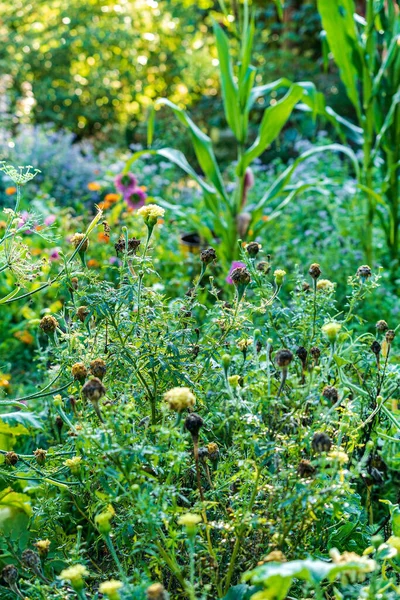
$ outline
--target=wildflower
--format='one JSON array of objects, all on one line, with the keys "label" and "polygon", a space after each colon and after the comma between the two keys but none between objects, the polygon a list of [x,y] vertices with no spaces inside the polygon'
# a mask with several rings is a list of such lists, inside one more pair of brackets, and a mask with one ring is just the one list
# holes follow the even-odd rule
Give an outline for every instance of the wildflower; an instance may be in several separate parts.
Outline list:
[{"label": "wildflower", "polygon": [[139,208],[138,213],[143,219],[145,223],[148,227],[151,232],[157,221],[159,217],[163,217],[165,213],[165,209],[155,204],[149,204]]},{"label": "wildflower", "polygon": [[190,409],[194,407],[196,399],[195,397],[188,387],[175,387],[170,390],[164,394],[164,399],[168,404],[170,409],[176,412],[181,412],[186,409]]},{"label": "wildflower", "polygon": [[323,432],[318,432],[313,435],[312,441],[312,447],[315,452],[329,452],[333,443],[327,434]]},{"label": "wildflower", "polygon": [[13,565],[9,564],[4,567],[3,568],[1,572],[2,577],[9,586],[14,585],[17,581],[19,576],[17,568]]},{"label": "wildflower", "polygon": [[44,220],[44,224],[48,226],[52,225],[56,220],[56,215],[48,215]]},{"label": "wildflower", "polygon": [[329,322],[322,326],[322,331],[327,337],[330,342],[333,343],[335,342],[338,334],[341,329],[342,325],[336,322]]},{"label": "wildflower", "polygon": [[109,193],[105,195],[104,200],[104,201],[109,203],[110,204],[116,203],[119,199],[120,198],[119,194],[113,193]]},{"label": "wildflower", "polygon": [[100,358],[98,358],[91,361],[90,366],[90,370],[92,374],[93,375],[101,380],[103,380],[104,377],[106,373],[107,369],[105,362]]},{"label": "wildflower", "polygon": [[320,265],[317,263],[312,263],[309,269],[309,273],[312,278],[312,279],[316,280],[320,277],[321,273]]},{"label": "wildflower", "polygon": [[84,364],[81,362],[74,364],[71,369],[72,374],[73,378],[81,383],[83,383],[87,377],[88,371]]},{"label": "wildflower", "polygon": [[286,562],[287,560],[284,554],[279,550],[273,550],[266,556],[262,559],[263,564],[264,563],[273,562]]},{"label": "wildflower", "polygon": [[82,395],[92,402],[96,402],[102,397],[103,397],[106,391],[104,386],[98,378],[94,377],[85,383],[82,389]]},{"label": "wildflower", "polygon": [[238,268],[243,268],[246,266],[245,263],[238,261],[233,261],[228,275],[227,274],[226,281],[227,283],[232,284],[234,283],[231,276],[234,271]]},{"label": "wildflower", "polygon": [[100,264],[97,260],[93,259],[91,259],[87,262],[87,266],[90,268],[97,268],[101,265]]},{"label": "wildflower", "polygon": [[57,320],[54,316],[50,315],[45,315],[41,320],[39,324],[40,327],[47,335],[54,334],[54,333],[59,325],[59,324]]},{"label": "wildflower", "polygon": [[11,375],[9,373],[8,375],[2,374],[0,371],[0,387],[8,387],[10,384]]},{"label": "wildflower", "polygon": [[47,451],[39,448],[32,453],[35,455],[36,461],[39,465],[43,465],[45,464]]},{"label": "wildflower", "polygon": [[330,292],[334,290],[335,288],[335,283],[327,279],[322,279],[318,281],[316,285],[316,289],[319,291],[325,291]]},{"label": "wildflower", "polygon": [[320,357],[321,353],[320,349],[317,347],[315,346],[310,349],[310,353],[316,365],[317,365]]},{"label": "wildflower", "polygon": [[71,585],[75,591],[81,591],[84,586],[84,580],[83,578],[89,575],[87,568],[82,565],[78,564],[67,568],[61,571],[60,576],[61,579],[69,581]]},{"label": "wildflower", "polygon": [[240,375],[232,375],[228,377],[228,381],[230,386],[235,389],[236,388],[238,387],[241,377]]},{"label": "wildflower", "polygon": [[8,195],[12,195],[16,193],[17,189],[15,186],[10,186],[5,189],[5,194]]},{"label": "wildflower", "polygon": [[247,338],[245,339],[241,339],[237,344],[238,347],[241,352],[245,353],[248,347],[252,345],[253,341],[251,338]]},{"label": "wildflower", "polygon": [[214,248],[211,247],[207,249],[200,252],[200,259],[203,264],[207,265],[216,260],[217,258],[216,252],[215,252]]},{"label": "wildflower", "polygon": [[4,457],[5,461],[6,464],[10,466],[14,466],[17,464],[18,460],[18,456],[15,452],[11,451],[10,451],[6,453]]},{"label": "wildflower", "polygon": [[101,189],[101,185],[97,182],[89,182],[87,186],[88,190],[91,191],[98,191]]},{"label": "wildflower", "polygon": [[89,316],[90,312],[87,306],[81,306],[77,308],[76,314],[79,320],[83,323],[84,323],[88,316]]},{"label": "wildflower", "polygon": [[30,345],[34,342],[34,338],[28,331],[24,330],[25,331],[19,331],[14,334],[14,336],[22,342],[28,345]]},{"label": "wildflower", "polygon": [[40,556],[45,557],[46,557],[49,551],[51,543],[50,540],[47,539],[43,540],[39,540],[33,544],[38,550]]},{"label": "wildflower", "polygon": [[256,242],[250,242],[244,247],[251,258],[255,258],[259,252],[262,247],[261,245]]},{"label": "wildflower", "polygon": [[285,275],[286,277],[286,272],[282,269],[276,269],[274,273],[275,283],[279,288],[283,283]]},{"label": "wildflower", "polygon": [[372,352],[378,357],[380,353],[382,348],[380,343],[376,340],[374,340],[371,345],[370,347]]},{"label": "wildflower", "polygon": [[105,595],[111,600],[119,600],[120,598],[119,590],[123,587],[123,583],[118,580],[110,580],[100,584],[99,588],[99,592]]},{"label": "wildflower", "polygon": [[301,346],[297,348],[296,353],[297,357],[299,358],[303,365],[303,367],[305,366],[307,359],[308,354],[306,348]]},{"label": "wildflower", "polygon": [[365,575],[372,572],[377,568],[377,564],[374,560],[364,556],[360,556],[353,552],[345,552],[341,555],[336,548],[332,548],[329,553],[333,563],[341,566],[349,564],[349,571],[341,571],[341,579],[343,584],[346,584],[350,579],[350,582],[355,583],[359,580],[361,582],[365,580]]},{"label": "wildflower", "polygon": [[384,320],[379,320],[376,324],[376,329],[380,332],[386,332],[388,329],[388,325],[386,321]]},{"label": "wildflower", "polygon": [[322,392],[322,396],[334,404],[338,401],[339,394],[338,393],[338,389],[333,386],[325,386]]},{"label": "wildflower", "polygon": [[360,278],[360,280],[364,283],[372,274],[371,268],[367,265],[361,265],[357,270],[356,276]]},{"label": "wildflower", "polygon": [[110,522],[114,515],[114,509],[108,510],[98,514],[94,519],[100,533],[106,535],[111,531],[111,526]]},{"label": "wildflower", "polygon": [[311,463],[311,462],[305,459],[302,459],[299,463],[297,470],[297,472],[301,478],[306,478],[310,477],[315,474],[315,469]]},{"label": "wildflower", "polygon": [[396,536],[392,536],[385,542],[397,550],[398,554],[400,554],[400,537]]},{"label": "wildflower", "polygon": [[328,457],[334,460],[337,460],[341,465],[346,463],[350,460],[349,459],[348,455],[343,451],[339,449],[340,450],[333,450],[329,453]]},{"label": "wildflower", "polygon": [[130,196],[135,189],[138,183],[136,177],[131,173],[122,173],[117,176],[114,181],[116,189],[123,194],[123,197]]},{"label": "wildflower", "polygon": [[202,520],[201,516],[196,514],[190,513],[184,513],[186,514],[180,516],[178,520],[178,523],[186,527],[190,527],[190,528],[199,524]]},{"label": "wildflower", "polygon": [[164,587],[161,583],[156,583],[149,586],[146,591],[146,599],[149,600],[167,600],[169,599],[169,595],[166,591]]},{"label": "wildflower", "polygon": [[32,165],[14,167],[13,165],[4,163],[4,161],[0,163],[0,171],[2,171],[8,175],[12,181],[18,185],[22,185],[26,183],[35,177],[40,171],[37,169],[33,169]]},{"label": "wildflower", "polygon": [[125,195],[124,198],[130,210],[134,210],[138,209],[144,206],[147,195],[141,188],[135,188],[130,195]]},{"label": "wildflower", "polygon": [[70,469],[73,474],[78,474],[80,470],[81,460],[82,462],[82,457],[80,456],[75,456],[73,457],[65,460],[63,464]]},{"label": "wildflower", "polygon": [[214,442],[212,442],[207,445],[207,448],[210,460],[215,460],[218,458],[219,454],[219,450],[218,445]]}]

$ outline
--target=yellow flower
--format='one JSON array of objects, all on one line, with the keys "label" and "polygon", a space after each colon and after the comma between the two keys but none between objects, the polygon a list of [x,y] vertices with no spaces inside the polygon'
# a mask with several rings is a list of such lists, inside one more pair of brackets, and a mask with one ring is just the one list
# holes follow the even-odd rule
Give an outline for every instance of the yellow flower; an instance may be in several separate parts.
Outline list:
[{"label": "yellow flower", "polygon": [[99,589],[101,593],[106,595],[110,600],[119,600],[120,596],[119,591],[123,586],[123,582],[116,580],[110,580],[100,584]]},{"label": "yellow flower", "polygon": [[173,388],[164,394],[164,399],[168,404],[170,409],[174,411],[179,412],[183,411],[184,409],[191,408],[194,406],[196,399],[194,395],[188,387],[177,387]]},{"label": "yellow flower", "polygon": [[396,536],[392,536],[387,540],[387,544],[396,549],[399,554],[400,554],[400,537]]},{"label": "yellow flower", "polygon": [[195,526],[200,523],[202,519],[199,515],[191,513],[187,513],[179,517],[178,522],[181,525],[191,528]]},{"label": "yellow flower", "polygon": [[115,513],[114,509],[110,505],[105,512],[97,514],[94,520],[101,534],[108,534],[111,530],[111,526],[110,522]]},{"label": "yellow flower", "polygon": [[47,539],[43,540],[38,540],[38,541],[34,543],[39,553],[39,555],[44,556],[48,554],[51,542]]},{"label": "yellow flower", "polygon": [[282,285],[285,275],[286,277],[286,272],[282,269],[277,269],[276,271],[275,269],[274,276],[276,285],[278,286]]},{"label": "yellow flower", "polygon": [[15,337],[24,343],[29,345],[33,343],[34,339],[34,337],[26,330],[22,330],[24,331],[18,331],[14,334],[14,338]]},{"label": "yellow flower", "polygon": [[8,387],[10,384],[11,375],[7,374],[8,375],[0,373],[0,387]]},{"label": "yellow flower", "polygon": [[145,223],[148,227],[152,227],[156,224],[159,217],[163,217],[165,213],[165,209],[155,204],[149,204],[140,208],[137,213],[142,216]]},{"label": "yellow flower", "polygon": [[340,323],[335,322],[331,322],[322,326],[322,331],[327,337],[332,344],[336,339],[338,334],[342,327]]},{"label": "yellow flower", "polygon": [[240,379],[240,375],[232,375],[228,377],[228,381],[232,388],[237,388],[239,384]]},{"label": "yellow flower", "polygon": [[83,578],[89,574],[89,573],[85,566],[78,564],[65,569],[60,573],[60,578],[66,580],[70,582],[75,591],[79,591],[83,589],[84,585]]},{"label": "yellow flower", "polygon": [[334,283],[327,279],[322,279],[318,281],[316,286],[318,290],[327,291],[329,292],[334,290],[335,288],[335,283]]},{"label": "yellow flower", "polygon": [[82,456],[75,456],[73,457],[65,460],[63,464],[70,469],[72,473],[77,473],[79,472],[80,464],[82,460]]},{"label": "yellow flower", "polygon": [[251,338],[247,338],[247,339],[240,339],[237,345],[240,351],[244,352],[248,347],[252,345],[253,341]]},{"label": "yellow flower", "polygon": [[90,191],[98,191],[101,189],[101,185],[97,182],[89,182],[87,186]]},{"label": "yellow flower", "polygon": [[328,455],[328,457],[338,461],[340,464],[344,464],[348,462],[349,461],[349,457],[348,456],[344,451],[340,450],[332,450]]}]

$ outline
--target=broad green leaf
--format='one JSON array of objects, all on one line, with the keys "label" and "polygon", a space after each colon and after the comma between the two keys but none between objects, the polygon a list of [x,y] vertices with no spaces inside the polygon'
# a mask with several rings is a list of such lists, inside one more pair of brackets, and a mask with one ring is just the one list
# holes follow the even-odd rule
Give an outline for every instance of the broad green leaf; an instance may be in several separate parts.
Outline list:
[{"label": "broad green leaf", "polygon": [[253,145],[245,152],[242,163],[242,171],[256,158],[262,154],[265,150],[276,138],[279,134],[289,118],[292,112],[294,107],[303,95],[303,91],[298,85],[293,85],[289,90],[285,96],[274,105],[265,110],[259,129],[259,133]]},{"label": "broad green leaf", "polygon": [[42,429],[42,424],[35,414],[30,411],[17,411],[8,413],[4,413],[0,415],[0,429],[1,427],[1,422],[11,426],[12,429],[19,425],[23,426],[23,429],[27,428]]},{"label": "broad green leaf", "polygon": [[360,51],[358,43],[358,36],[354,18],[355,8],[353,0],[317,0],[317,6],[322,20],[322,24],[327,36],[330,49],[339,68],[341,78],[345,86],[349,98],[359,114],[361,110],[360,105],[360,101],[357,87],[359,78],[357,69],[356,62],[360,60]]},{"label": "broad green leaf", "polygon": [[256,591],[256,587],[245,584],[238,584],[240,585],[233,586],[224,597],[222,600],[250,600],[253,595]]},{"label": "broad green leaf", "polygon": [[239,99],[238,89],[234,79],[233,71],[229,49],[229,44],[227,36],[219,25],[214,22],[214,31],[218,55],[221,85],[225,115],[227,122],[237,139],[241,138]]}]

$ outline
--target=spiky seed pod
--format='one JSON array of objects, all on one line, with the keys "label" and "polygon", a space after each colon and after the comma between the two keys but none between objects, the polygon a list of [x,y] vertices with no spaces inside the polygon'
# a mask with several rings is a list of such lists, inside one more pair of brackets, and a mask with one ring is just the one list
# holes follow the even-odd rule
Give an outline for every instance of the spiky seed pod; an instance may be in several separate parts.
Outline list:
[{"label": "spiky seed pod", "polygon": [[385,337],[388,344],[390,344],[394,339],[396,334],[394,330],[388,330],[386,333]]},{"label": "spiky seed pod", "polygon": [[82,362],[77,362],[79,363],[76,363],[72,366],[71,371],[73,378],[81,383],[83,383],[87,377],[88,371],[86,367]]},{"label": "spiky seed pod", "polygon": [[388,329],[389,328],[387,322],[384,320],[379,320],[376,324],[376,329],[380,332],[386,332]]},{"label": "spiky seed pod", "polygon": [[302,287],[302,291],[307,292],[311,289],[311,287],[309,283],[305,282],[303,282]]},{"label": "spiky seed pod", "polygon": [[190,433],[194,439],[197,439],[200,428],[203,426],[204,422],[202,418],[196,413],[191,413],[186,417],[185,422],[185,427]]},{"label": "spiky seed pod", "polygon": [[87,306],[81,306],[77,308],[76,314],[79,320],[83,323],[84,323],[90,312]]},{"label": "spiky seed pod", "polygon": [[200,258],[201,262],[205,264],[206,265],[208,265],[217,259],[217,256],[215,250],[211,247],[209,248],[201,251]]},{"label": "spiky seed pod", "polygon": [[10,466],[15,466],[17,463],[19,458],[17,454],[15,452],[11,451],[10,451],[5,454],[5,463]]},{"label": "spiky seed pod", "polygon": [[19,575],[18,570],[15,566],[16,565],[9,564],[2,568],[2,577],[8,585],[14,585],[18,580]]},{"label": "spiky seed pod", "polygon": [[313,263],[312,265],[311,263],[309,270],[309,274],[312,278],[312,279],[316,280],[320,277],[322,270],[321,272],[320,265],[317,263]]},{"label": "spiky seed pod", "polygon": [[376,340],[374,340],[371,345],[371,351],[378,357],[381,351],[381,344]]},{"label": "spiky seed pod", "polygon": [[317,347],[315,346],[310,349],[310,353],[316,364],[318,364],[319,359],[321,354],[321,350]]},{"label": "spiky seed pod", "polygon": [[141,243],[140,239],[132,238],[128,239],[128,243],[126,244],[126,239],[122,236],[115,244],[115,249],[118,256],[126,250],[128,255],[135,255]]},{"label": "spiky seed pod", "polygon": [[27,549],[22,553],[21,558],[23,563],[30,569],[34,571],[39,571],[41,566],[41,563],[39,555],[31,549]]},{"label": "spiky seed pod", "polygon": [[36,459],[36,461],[39,465],[43,465],[45,464],[47,451],[43,449],[40,448],[36,450],[33,453]]},{"label": "spiky seed pod", "polygon": [[307,478],[313,476],[315,472],[315,469],[312,464],[308,460],[304,459],[302,459],[299,464],[297,470],[298,475],[303,478]]},{"label": "spiky seed pod", "polygon": [[99,378],[95,377],[85,383],[82,389],[82,395],[86,398],[93,403],[97,403],[105,394],[106,390]]},{"label": "spiky seed pod", "polygon": [[308,354],[306,348],[301,346],[297,348],[296,353],[297,356],[303,364],[306,362]]},{"label": "spiky seed pod", "polygon": [[278,351],[277,352],[275,356],[275,361],[278,367],[281,368],[285,368],[291,363],[293,359],[293,355],[291,351],[287,349],[282,349]]},{"label": "spiky seed pod", "polygon": [[265,261],[260,261],[257,265],[257,271],[258,271],[264,274],[268,274],[271,270],[271,265],[269,262]]},{"label": "spiky seed pod", "polygon": [[247,244],[245,248],[250,257],[253,258],[257,256],[261,248],[261,245],[256,242],[251,242]]},{"label": "spiky seed pod", "polygon": [[371,268],[367,265],[362,265],[357,269],[357,273],[356,274],[360,279],[364,281],[371,277],[372,273]]},{"label": "spiky seed pod", "polygon": [[45,315],[40,321],[39,325],[43,332],[47,334],[48,335],[54,333],[59,325],[59,324],[57,320],[54,316],[50,315]]},{"label": "spiky seed pod", "polygon": [[90,371],[94,377],[96,377],[102,381],[106,373],[107,369],[106,363],[105,363],[103,359],[99,358],[98,358],[91,361],[90,366]]},{"label": "spiky seed pod", "polygon": [[236,267],[232,272],[230,276],[235,286],[246,286],[250,283],[251,279],[250,274],[246,267]]},{"label": "spiky seed pod", "polygon": [[71,242],[74,247],[78,248],[82,242],[82,244],[80,248],[80,252],[85,252],[88,248],[89,244],[89,240],[87,237],[85,240],[85,234],[81,233],[75,233],[71,238]]},{"label": "spiky seed pod", "polygon": [[312,439],[312,447],[315,452],[329,452],[332,446],[332,442],[330,438],[326,433],[322,432],[316,432]]},{"label": "spiky seed pod", "polygon": [[149,600],[169,600],[169,595],[162,584],[160,583],[156,583],[149,586],[146,591],[146,599]]},{"label": "spiky seed pod", "polygon": [[337,388],[333,386],[325,386],[322,392],[322,396],[334,404],[338,401],[338,397],[339,397]]}]

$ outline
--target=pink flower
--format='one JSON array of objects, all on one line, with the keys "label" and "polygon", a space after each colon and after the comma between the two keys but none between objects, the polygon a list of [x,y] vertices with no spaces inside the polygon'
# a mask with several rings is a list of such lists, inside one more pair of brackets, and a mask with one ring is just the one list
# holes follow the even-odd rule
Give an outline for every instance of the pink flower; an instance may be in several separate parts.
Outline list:
[{"label": "pink flower", "polygon": [[55,222],[56,218],[56,216],[54,215],[48,215],[44,220],[44,224],[47,225],[51,225]]},{"label": "pink flower", "polygon": [[59,260],[60,258],[59,250],[56,248],[55,248],[50,252],[49,256],[49,260],[54,261]]},{"label": "pink flower", "polygon": [[141,207],[145,204],[145,200],[147,196],[145,192],[140,188],[135,188],[131,194],[128,196],[127,194],[124,198],[129,208],[133,209],[137,209]]},{"label": "pink flower", "polygon": [[233,261],[228,275],[226,278],[226,282],[229,284],[233,284],[233,280],[231,278],[231,273],[237,268],[245,267],[246,266],[245,263],[244,263],[240,261]]},{"label": "pink flower", "polygon": [[117,190],[122,193],[124,197],[129,196],[133,193],[137,185],[137,180],[135,176],[131,173],[121,173],[115,178],[114,182]]}]

